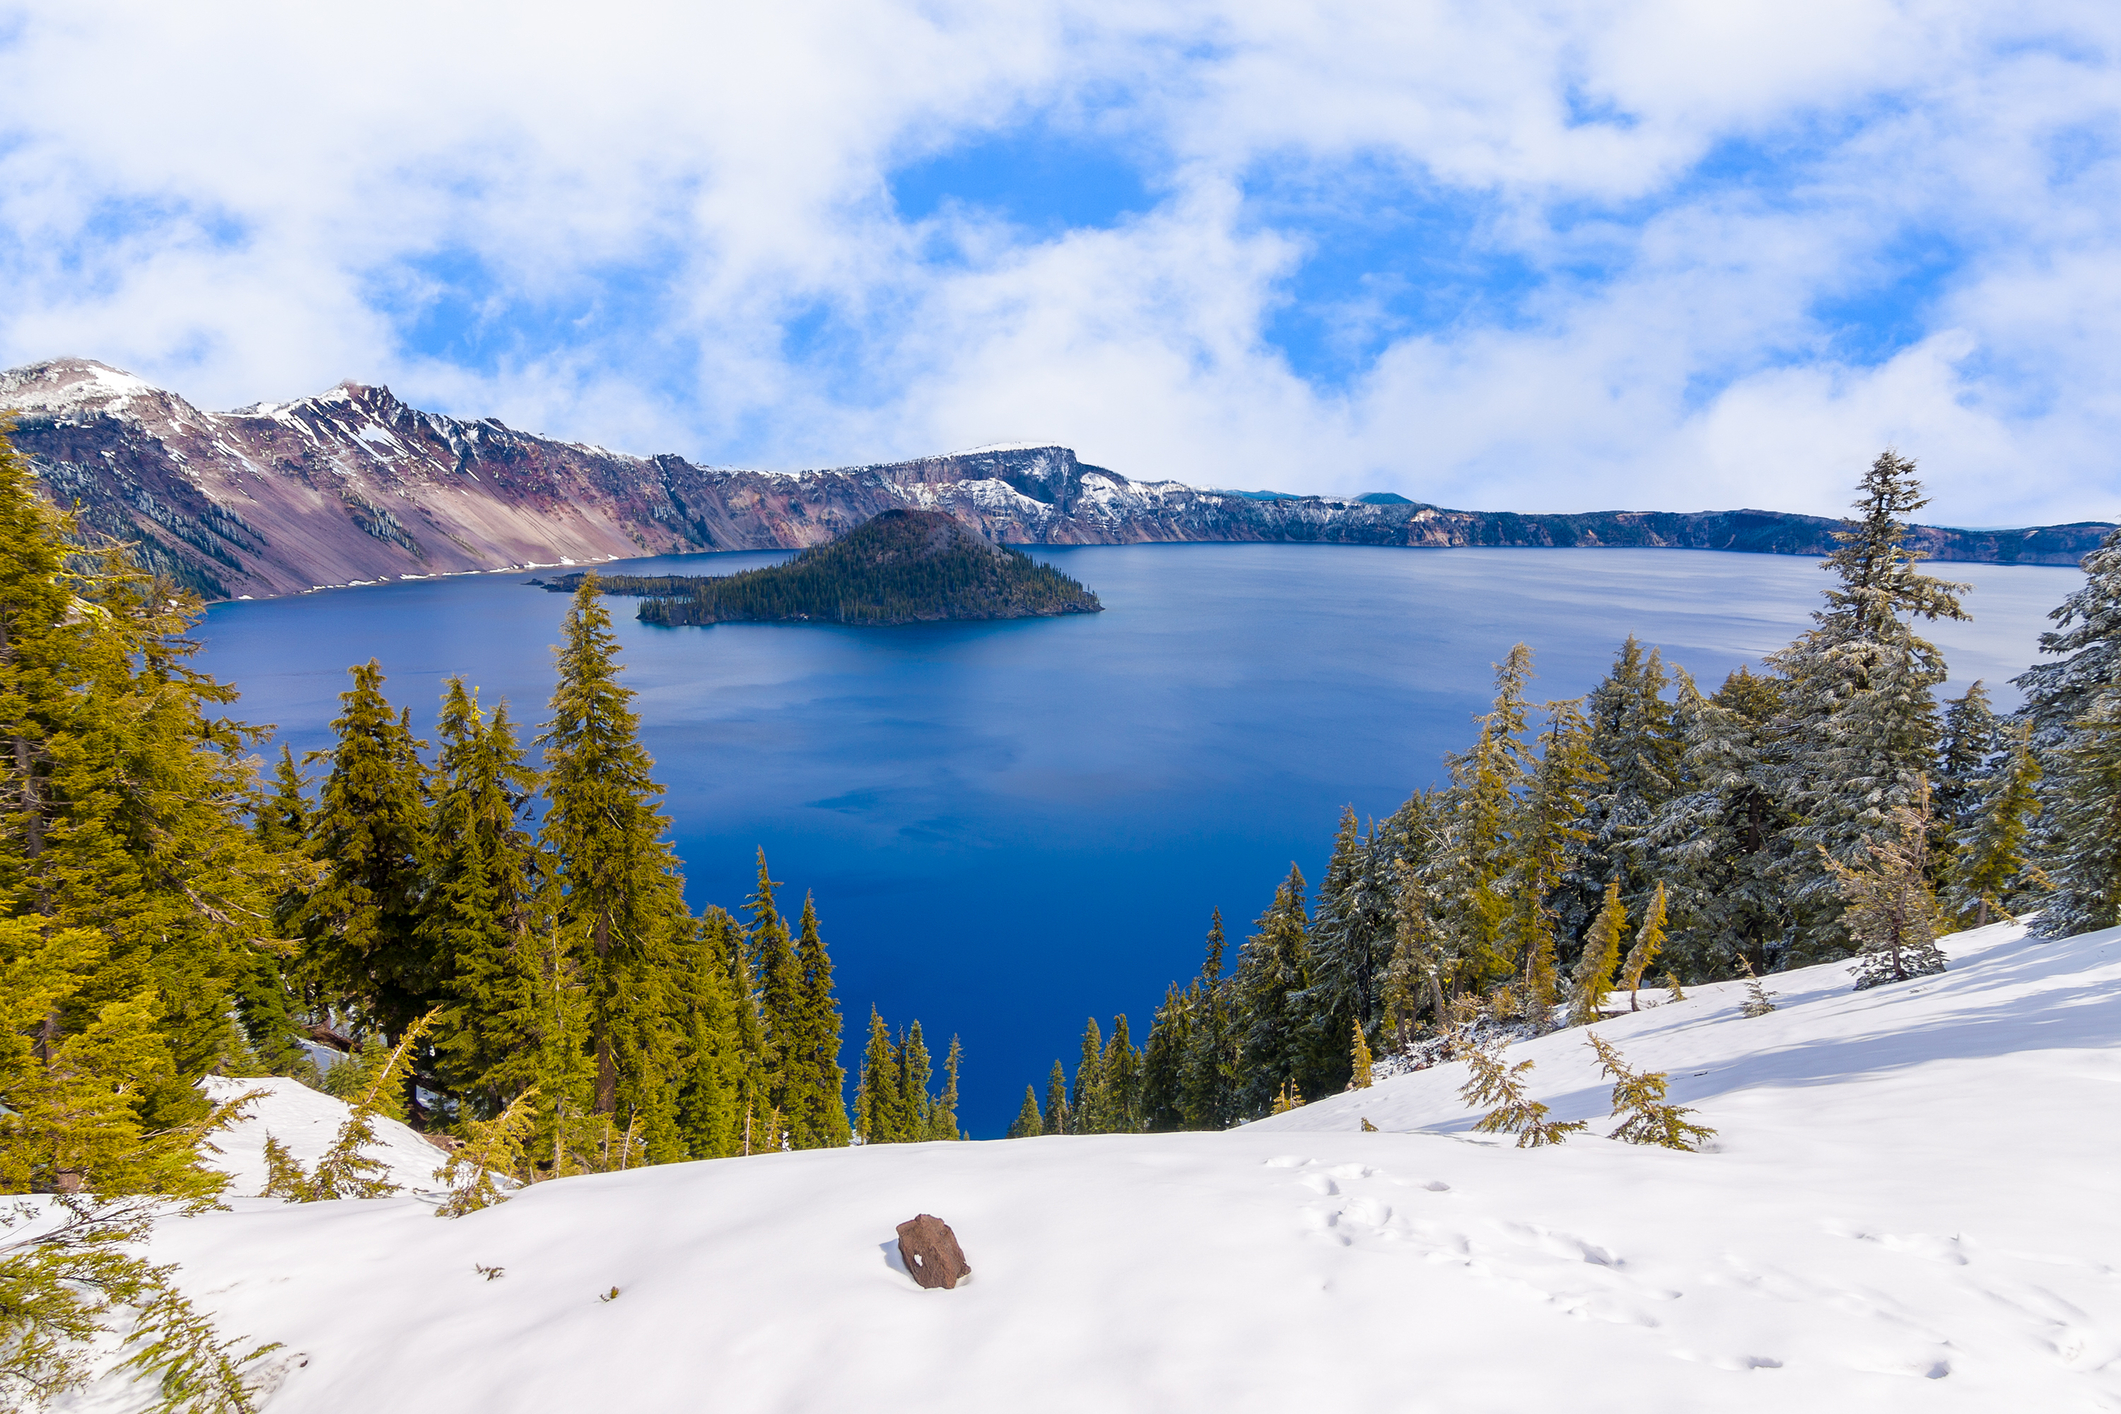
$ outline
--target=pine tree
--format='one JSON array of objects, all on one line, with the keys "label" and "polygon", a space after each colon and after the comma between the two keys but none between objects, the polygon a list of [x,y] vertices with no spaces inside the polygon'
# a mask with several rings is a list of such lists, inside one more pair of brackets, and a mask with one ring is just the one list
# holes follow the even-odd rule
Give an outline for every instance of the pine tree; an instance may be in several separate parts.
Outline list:
[{"label": "pine tree", "polygon": [[1373,1085],[1373,1061],[1360,1025],[1353,1027],[1353,1044],[1351,1056],[1351,1078],[1347,1087],[1351,1090],[1369,1088]]},{"label": "pine tree", "polygon": [[947,1051],[944,1066],[945,1087],[930,1105],[930,1123],[927,1137],[932,1140],[956,1141],[965,1137],[958,1127],[957,1112],[960,1103],[959,1080],[962,1061],[962,1046],[959,1037],[953,1035]]},{"label": "pine tree", "polygon": [[443,1000],[448,977],[431,941],[421,935],[424,883],[423,848],[431,830],[418,751],[423,745],[382,694],[382,669],[374,659],[351,670],[354,688],[341,695],[342,711],[332,724],[336,740],[310,825],[309,852],[327,871],[293,920],[305,939],[307,964],[327,993],[351,1006],[360,1024],[375,1026],[393,1043],[413,1021]]},{"label": "pine tree", "polygon": [[544,850],[554,861],[562,930],[579,954],[588,995],[590,1044],[596,1067],[593,1109],[599,1116],[639,1115],[651,1160],[678,1157],[671,1075],[675,1029],[667,1020],[678,1009],[669,989],[677,941],[689,924],[677,862],[664,836],[670,823],[654,809],[662,790],[651,779],[652,762],[637,740],[638,717],[630,705],[632,693],[618,684],[617,642],[591,574],[576,593],[565,623],[566,642],[557,650],[558,680],[551,703],[552,718],[543,735],[549,807],[544,822]]},{"label": "pine tree", "polygon": [[1239,1074],[1238,1031],[1231,1007],[1230,989],[1223,976],[1225,935],[1220,908],[1213,910],[1197,996],[1187,1006],[1175,1011],[1168,996],[1165,1010],[1176,1022],[1182,1018],[1187,1032],[1183,1053],[1181,1124],[1189,1129],[1222,1130],[1234,1123],[1239,1113],[1238,1088]]},{"label": "pine tree", "polygon": [[1387,970],[1384,993],[1389,1028],[1402,1052],[1412,1047],[1414,1026],[1425,1004],[1430,1010],[1436,1026],[1441,1027],[1447,1022],[1442,979],[1455,960],[1444,951],[1433,915],[1434,896],[1424,883],[1422,869],[1403,859],[1398,864],[1400,886],[1395,907],[1396,939],[1394,954]]},{"label": "pine tree", "polygon": [[1914,568],[1925,556],[1906,547],[1907,515],[1924,504],[1913,462],[1889,452],[1881,454],[1863,479],[1858,518],[1835,536],[1840,546],[1824,563],[1838,578],[1811,630],[1769,660],[1787,678],[1775,780],[1778,799],[1794,820],[1784,829],[1792,847],[1790,891],[1799,909],[1791,962],[1845,956],[1851,945],[1842,918],[1839,884],[1827,861],[1858,864],[1868,846],[1892,835],[1894,812],[1912,804],[1937,753],[1941,730],[1932,689],[1948,676],[1942,654],[1910,628],[1911,619],[1965,619],[1957,597],[1968,587],[1922,575]]},{"label": "pine tree", "polygon": [[1592,750],[1592,736],[1574,702],[1550,703],[1549,729],[1540,737],[1541,757],[1532,771],[1514,830],[1514,865],[1507,884],[1511,895],[1510,949],[1517,958],[1525,1011],[1539,1031],[1547,1028],[1557,997],[1554,893],[1561,885],[1572,852],[1590,837],[1576,822],[1585,810],[1585,793],[1607,779]]},{"label": "pine tree", "polygon": [[1731,975],[1741,952],[1764,956],[1781,945],[1793,920],[1784,880],[1791,846],[1783,831],[1787,822],[1773,796],[1773,722],[1783,714],[1778,681],[1740,669],[1712,696],[1703,696],[1687,674],[1678,673],[1677,711],[1685,743],[1683,772],[1691,787],[1665,804],[1645,837],[1645,866],[1668,886],[1669,938],[1666,949],[1675,970],[1706,978]]},{"label": "pine tree", "polygon": [[745,1050],[746,1029],[739,1017],[755,1013],[748,997],[739,996],[738,986],[744,942],[742,926],[724,910],[712,906],[704,911],[680,949],[679,993],[685,1004],[680,1017],[678,1123],[688,1155],[696,1160],[741,1154],[746,1111],[754,1111],[764,1084],[762,1058]]},{"label": "pine tree", "polygon": [[1006,1137],[1012,1139],[1040,1136],[1045,1131],[1034,1087],[1027,1085],[1024,1102]]},{"label": "pine tree", "polygon": [[489,721],[461,678],[450,678],[438,727],[441,751],[432,785],[427,837],[419,850],[426,863],[425,902],[414,933],[447,978],[434,1044],[442,1079],[467,1100],[476,1116],[490,1118],[504,1112],[535,1080],[522,1061],[537,1032],[525,1003],[536,988],[536,934],[544,923],[539,907],[540,865],[533,840],[521,822],[537,786],[502,703]]},{"label": "pine tree", "polygon": [[1620,963],[1620,941],[1626,926],[1626,909],[1620,897],[1620,882],[1617,875],[1608,883],[1603,905],[1593,923],[1572,976],[1569,1025],[1588,1025],[1598,1020]]},{"label": "pine tree", "polygon": [[[101,1020],[105,1007],[151,995],[151,1030],[169,1050],[170,1067],[129,1094],[128,1104],[145,1129],[179,1129],[209,1112],[194,1082],[207,1071],[254,1071],[258,1066],[236,1024],[238,987],[282,951],[271,905],[299,862],[273,856],[247,822],[260,802],[250,749],[262,733],[222,715],[236,693],[187,665],[197,645],[184,636],[203,611],[196,597],[140,571],[123,547],[101,543],[36,497],[34,475],[0,439],[0,690],[0,917],[35,918],[44,930],[93,929],[107,944],[103,961],[35,1025],[44,1055]],[[278,1018],[260,1015],[260,1038],[284,1060]]]},{"label": "pine tree", "polygon": [[1109,1130],[1108,1098],[1104,1070],[1104,1040],[1096,1019],[1092,1017],[1087,1020],[1070,1098],[1071,1132],[1083,1134],[1103,1133]]},{"label": "pine tree", "polygon": [[1945,959],[1935,945],[1938,909],[1926,877],[1928,854],[1929,799],[1926,790],[1917,795],[1916,805],[1895,810],[1895,835],[1867,847],[1871,858],[1864,867],[1852,869],[1835,861],[1828,861],[1849,905],[1844,923],[1861,952],[1856,985],[1857,990],[1945,971]]},{"label": "pine tree", "polygon": [[1648,835],[1660,810],[1690,787],[1685,768],[1685,741],[1678,710],[1664,695],[1672,683],[1658,649],[1647,649],[1631,634],[1617,654],[1609,673],[1586,698],[1587,754],[1598,765],[1598,778],[1586,793],[1585,809],[1575,823],[1580,845],[1572,849],[1566,891],[1555,903],[1564,930],[1573,936],[1586,926],[1600,905],[1606,881],[1619,871],[1623,900],[1636,907],[1647,887],[1643,876]]},{"label": "pine tree", "polygon": [[1309,985],[1292,1002],[1308,1019],[1303,1048],[1313,1059],[1309,1069],[1317,1085],[1337,1087],[1345,1081],[1344,1039],[1350,1023],[1373,1029],[1381,1019],[1380,984],[1394,947],[1394,857],[1382,830],[1375,823],[1364,833],[1351,806],[1344,809],[1311,924]]},{"label": "pine tree", "polygon": [[905,1114],[901,1056],[878,1010],[873,1006],[867,1041],[857,1083],[854,1124],[855,1136],[864,1144],[903,1142],[907,1136],[908,1118]]},{"label": "pine tree", "polygon": [[1940,824],[1951,830],[1968,824],[1982,797],[1982,783],[1989,776],[1996,757],[2009,748],[2010,734],[1993,711],[1984,683],[1976,680],[1961,697],[1947,703],[1943,715],[1940,747],[1934,772],[1933,809]]},{"label": "pine tree", "polygon": [[1075,1133],[1068,1105],[1066,1077],[1060,1061],[1056,1059],[1049,1077],[1043,1121],[1043,1133],[1050,1135]]},{"label": "pine tree", "polygon": [[1529,1099],[1526,1093],[1526,1078],[1535,1065],[1530,1059],[1507,1067],[1493,1044],[1483,1046],[1461,1043],[1455,1047],[1456,1057],[1468,1064],[1469,1078],[1458,1094],[1470,1108],[1492,1107],[1474,1127],[1479,1133],[1507,1133],[1517,1135],[1517,1147],[1529,1148],[1564,1142],[1568,1135],[1588,1127],[1584,1121],[1567,1122],[1548,1120],[1549,1106]]},{"label": "pine tree", "polygon": [[1254,1114],[1265,1112],[1274,1095],[1291,1079],[1301,1080],[1310,1058],[1305,1047],[1308,1032],[1298,999],[1309,981],[1308,922],[1303,875],[1294,863],[1242,951],[1232,986],[1242,1068],[1239,1083],[1239,1111]]},{"label": "pine tree", "polygon": [[[834,991],[833,966],[820,932],[813,898],[806,894],[799,925],[796,952],[801,984],[801,1017],[792,1037],[800,1063],[786,1109],[794,1148],[845,1147],[850,1141],[850,1131],[844,1098],[844,1073],[838,1061],[843,1026]],[[949,1108],[955,1110],[954,1087]]]},{"label": "pine tree", "polygon": [[1748,959],[1740,955],[1738,962],[1747,980],[1746,996],[1740,1007],[1741,1014],[1749,1019],[1766,1015],[1776,1010],[1772,999],[1776,994],[1767,990],[1762,981],[1755,973]]},{"label": "pine tree", "polygon": [[[296,965],[291,942],[278,946],[259,946],[252,951],[248,966],[236,982],[236,1008],[247,1040],[261,1067],[272,1074],[289,1075],[304,1071],[309,1058],[298,1042],[295,1013],[300,1007],[294,974]],[[308,806],[304,792],[306,785],[289,748],[283,744],[274,772],[272,792],[255,814],[252,831],[259,848],[281,871],[271,907],[271,931],[276,940],[291,935],[290,919],[316,878],[306,853]]]},{"label": "pine tree", "polygon": [[770,879],[763,848],[757,851],[758,869],[756,891],[748,901],[751,918],[748,940],[754,977],[759,985],[768,1061],[768,1105],[786,1115],[800,1106],[806,1085],[805,987],[792,936],[776,905],[776,882]]},{"label": "pine tree", "polygon": [[2054,890],[2043,905],[2036,929],[2042,937],[2064,937],[2121,923],[2121,696],[2096,699],[2087,714],[2073,722],[2052,755],[2053,766],[2044,780],[2041,831],[2046,871]]},{"label": "pine tree", "polygon": [[2033,667],[2013,681],[2026,698],[2020,715],[2032,725],[2032,744],[2038,753],[2058,748],[2081,721],[2092,716],[2099,699],[2121,690],[2121,528],[2115,529],[2079,563],[2088,581],[2048,615],[2057,628],[2041,634],[2040,652],[2062,659]]},{"label": "pine tree", "polygon": [[1140,1127],[1152,1133],[1203,1127],[1188,1121],[1188,1064],[1194,1048],[1197,1019],[1202,1009],[1202,989],[1198,979],[1183,991],[1175,982],[1168,984],[1164,998],[1153,1018],[1150,1033],[1142,1048],[1138,1106]]},{"label": "pine tree", "polygon": [[534,1089],[516,1096],[504,1110],[490,1120],[470,1122],[466,1141],[452,1153],[436,1176],[450,1188],[449,1197],[436,1209],[438,1217],[457,1218],[507,1200],[500,1181],[516,1179],[527,1162],[523,1145],[535,1129]]},{"label": "pine tree", "polygon": [[1594,1033],[1587,1037],[1605,1076],[1614,1081],[1611,1097],[1612,1114],[1623,1121],[1608,1137],[1632,1144],[1654,1145],[1689,1152],[1696,1151],[1701,1143],[1714,1136],[1717,1131],[1684,1118],[1695,1110],[1666,1102],[1668,1074],[1660,1072],[1636,1072],[1629,1068],[1615,1047]]},{"label": "pine tree", "polygon": [[1634,943],[1622,965],[1620,983],[1630,992],[1630,1012],[1639,1011],[1638,994],[1644,975],[1661,950],[1667,906],[1665,886],[1660,882],[1656,885]]},{"label": "pine tree", "polygon": [[934,1123],[934,1105],[928,1089],[932,1074],[930,1055],[926,1047],[920,1022],[916,1018],[902,1035],[898,1049],[900,1065],[898,1081],[900,1124],[898,1137],[901,1142],[919,1142],[930,1138]]},{"label": "pine tree", "polygon": [[2007,917],[2021,895],[2050,886],[2046,874],[2029,862],[2027,850],[2032,818],[2038,809],[2041,768],[2031,744],[2031,722],[2023,722],[2007,755],[1984,780],[1973,783],[1979,794],[1955,840],[1957,848],[1949,898],[1952,915],[1962,926],[1980,927],[1990,923],[1992,911]]}]

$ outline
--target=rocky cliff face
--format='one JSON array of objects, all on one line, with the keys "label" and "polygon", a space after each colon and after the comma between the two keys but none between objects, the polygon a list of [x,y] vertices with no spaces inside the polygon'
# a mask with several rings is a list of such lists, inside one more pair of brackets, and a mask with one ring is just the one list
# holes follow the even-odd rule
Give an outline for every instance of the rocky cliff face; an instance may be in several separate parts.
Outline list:
[{"label": "rocky cliff face", "polygon": [[[0,407],[16,414],[15,441],[56,501],[78,505],[90,528],[136,543],[149,565],[211,598],[262,597],[385,579],[701,550],[795,548],[823,542],[896,505],[943,511],[992,540],[1018,544],[1281,541],[1417,546],[1660,546],[1812,554],[1828,552],[1835,521],[1763,511],[1526,515],[1312,497],[1263,500],[1166,481],[1141,481],[1079,462],[1066,447],[1020,446],[797,474],[697,466],[673,455],[642,458],[522,433],[491,419],[466,421],[411,409],[383,388],[348,383],[310,398],[214,413],[99,362],[62,358],[0,372]],[[1918,527],[1915,540],[1939,559],[2072,564],[2112,527],[2093,523],[1992,533]]]}]

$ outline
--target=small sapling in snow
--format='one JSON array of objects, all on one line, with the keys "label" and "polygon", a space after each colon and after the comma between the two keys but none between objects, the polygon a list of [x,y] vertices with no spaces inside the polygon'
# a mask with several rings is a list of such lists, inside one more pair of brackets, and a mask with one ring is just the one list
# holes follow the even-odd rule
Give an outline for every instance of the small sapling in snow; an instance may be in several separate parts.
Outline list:
[{"label": "small sapling in snow", "polygon": [[1665,1102],[1668,1085],[1666,1072],[1636,1072],[1630,1069],[1615,1047],[1594,1033],[1587,1037],[1605,1075],[1613,1079],[1612,1113],[1623,1121],[1608,1137],[1635,1144],[1646,1144],[1693,1152],[1702,1141],[1713,1136],[1716,1131],[1683,1118],[1694,1110]]},{"label": "small sapling in snow", "polygon": [[1462,1043],[1456,1048],[1472,1074],[1458,1094],[1471,1107],[1493,1107],[1474,1127],[1479,1133],[1508,1133],[1516,1135],[1520,1149],[1564,1142],[1568,1135],[1588,1127],[1585,1121],[1564,1122],[1548,1120],[1549,1106],[1526,1097],[1524,1077],[1535,1065],[1529,1060],[1507,1067],[1495,1052],[1495,1043],[1478,1046]]},{"label": "small sapling in snow", "polygon": [[1742,1015],[1749,1018],[1763,1016],[1772,1012],[1776,1009],[1772,999],[1776,994],[1766,990],[1761,980],[1754,972],[1748,960],[1741,955],[1738,960],[1748,980],[1747,995],[1740,1008]]}]

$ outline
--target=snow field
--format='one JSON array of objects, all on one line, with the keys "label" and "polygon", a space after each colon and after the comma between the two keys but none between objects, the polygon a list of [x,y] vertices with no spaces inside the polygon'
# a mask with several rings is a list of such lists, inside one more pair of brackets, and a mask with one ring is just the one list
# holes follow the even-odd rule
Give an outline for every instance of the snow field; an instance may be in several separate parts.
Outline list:
[{"label": "snow field", "polygon": [[[1672,1071],[1674,1097],[1720,1131],[1711,1153],[1624,1146],[1589,1133],[1540,1151],[1469,1134],[1458,1064],[1409,1074],[1226,1134],[1056,1138],[826,1151],[665,1167],[538,1186],[497,1208],[446,1223],[419,1197],[296,1206],[239,1198],[231,1212],[165,1224],[152,1246],[231,1333],[280,1342],[270,1414],[328,1411],[1292,1410],[1517,1411],[2057,1410],[2121,1408],[2121,1139],[2121,931],[2039,944],[2005,924],[1945,941],[1954,969],[1940,978],[1852,994],[1843,963],[1770,978],[1780,1011],[1741,1019],[1736,983],[1600,1024],[1632,1064]],[[1536,1059],[1530,1090],[1564,1118],[1605,1119],[1607,1093],[1578,1030],[1512,1046],[1510,1060]],[[894,1225],[925,1210],[953,1224],[974,1271],[957,1291],[920,1291],[897,1266]],[[276,1087],[250,1128],[223,1145],[247,1192],[263,1124],[295,1145],[287,1113],[337,1102]],[[94,1408],[139,1408],[104,1389]]]}]

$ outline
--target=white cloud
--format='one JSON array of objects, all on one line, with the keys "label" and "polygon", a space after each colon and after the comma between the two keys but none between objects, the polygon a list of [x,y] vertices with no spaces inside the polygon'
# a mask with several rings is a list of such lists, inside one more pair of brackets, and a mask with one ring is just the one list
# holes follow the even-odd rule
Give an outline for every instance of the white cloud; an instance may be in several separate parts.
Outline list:
[{"label": "white cloud", "polygon": [[[2115,322],[2121,314],[2117,12],[2058,0],[1999,12],[1922,0],[1497,4],[811,3],[770,6],[276,6],[30,5],[13,40],[0,108],[0,266],[14,295],[0,319],[0,362],[73,351],[129,366],[212,406],[294,395],[351,375],[390,383],[415,400],[636,450],[811,466],[1039,435],[1123,470],[1225,484],[1397,490],[1450,504],[1544,508],[1763,504],[1833,513],[1858,467],[1889,440],[1923,459],[1941,518],[1980,523],[2121,515]],[[1408,328],[1354,297],[1345,317],[1400,333],[1346,386],[1306,382],[1264,333],[1309,245],[1334,239],[1245,194],[1269,170],[1359,205],[1385,172],[1416,200],[1457,204],[1542,279],[1443,322]],[[1041,116],[1149,161],[1156,208],[1111,228],[1042,236],[965,207],[908,226],[889,202],[892,168]],[[420,348],[402,321],[438,297],[487,299],[503,344],[474,363]],[[1829,315],[1933,247],[1948,268],[1892,307],[1904,337],[1880,355]],[[469,269],[482,289],[450,290],[436,272]]]}]

